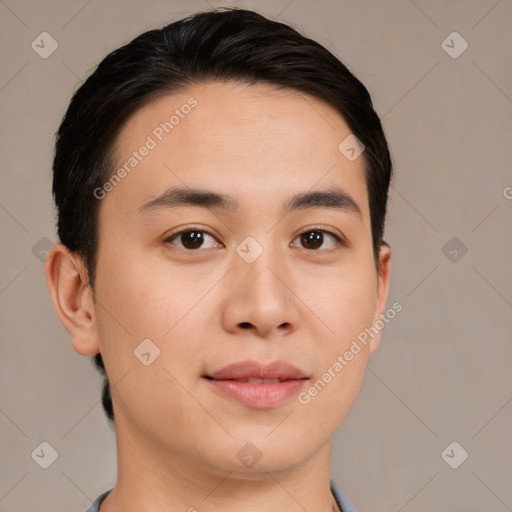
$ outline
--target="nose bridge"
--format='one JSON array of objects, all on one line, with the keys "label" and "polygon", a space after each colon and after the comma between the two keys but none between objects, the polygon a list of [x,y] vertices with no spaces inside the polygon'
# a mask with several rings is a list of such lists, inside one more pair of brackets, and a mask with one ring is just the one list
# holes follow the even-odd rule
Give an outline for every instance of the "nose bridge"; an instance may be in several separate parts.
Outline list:
[{"label": "nose bridge", "polygon": [[239,257],[243,261],[238,261],[236,266],[239,268],[240,276],[244,280],[246,284],[257,287],[261,286],[265,288],[267,292],[276,291],[283,286],[282,281],[278,278],[280,274],[285,272],[284,255],[280,254],[281,249],[272,243],[272,238],[269,234],[268,236],[258,236],[258,239],[251,236],[246,237],[237,247],[236,251]]},{"label": "nose bridge", "polygon": [[242,261],[237,262],[240,272],[245,275],[245,279],[254,285],[260,284],[272,288],[276,287],[280,289],[284,286],[282,281],[287,273],[285,255],[282,254],[283,248],[279,247],[270,233],[266,235],[248,236],[237,246],[236,251],[239,257]]}]

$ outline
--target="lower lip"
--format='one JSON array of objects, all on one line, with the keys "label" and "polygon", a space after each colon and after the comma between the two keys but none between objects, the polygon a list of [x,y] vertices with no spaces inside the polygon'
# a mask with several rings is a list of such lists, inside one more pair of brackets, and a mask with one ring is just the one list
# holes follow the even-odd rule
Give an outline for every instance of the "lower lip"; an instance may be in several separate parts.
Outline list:
[{"label": "lower lip", "polygon": [[289,380],[277,383],[247,383],[230,380],[220,380],[206,379],[216,390],[234,399],[249,407],[256,408],[270,408],[278,405],[297,393],[303,388],[308,379],[296,380]]}]

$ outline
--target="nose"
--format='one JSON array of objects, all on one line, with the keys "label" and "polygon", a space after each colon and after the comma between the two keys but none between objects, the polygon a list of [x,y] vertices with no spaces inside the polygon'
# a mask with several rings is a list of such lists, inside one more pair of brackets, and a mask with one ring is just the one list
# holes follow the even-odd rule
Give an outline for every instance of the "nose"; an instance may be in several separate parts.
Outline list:
[{"label": "nose", "polygon": [[252,330],[258,337],[282,336],[287,335],[297,329],[300,317],[299,310],[299,300],[294,293],[294,284],[292,274],[284,258],[275,251],[265,247],[263,251],[253,262],[249,263],[237,254],[234,255],[234,268],[230,273],[229,290],[223,310],[223,323],[226,330],[232,333],[245,333]]}]

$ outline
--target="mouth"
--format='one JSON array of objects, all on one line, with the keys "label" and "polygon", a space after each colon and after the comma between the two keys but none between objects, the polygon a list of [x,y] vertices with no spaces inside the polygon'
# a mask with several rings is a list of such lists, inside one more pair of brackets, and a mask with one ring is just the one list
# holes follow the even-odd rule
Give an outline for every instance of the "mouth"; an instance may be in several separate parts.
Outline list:
[{"label": "mouth", "polygon": [[266,365],[251,361],[244,361],[227,366],[209,375],[202,375],[216,393],[225,398],[236,401],[250,408],[263,409],[274,408],[284,403],[303,388],[309,379],[303,371],[285,362],[279,361]]},{"label": "mouth", "polygon": [[235,379],[215,379],[212,377],[206,376],[205,378],[212,380],[221,381],[230,381],[243,383],[256,384],[270,384],[290,381],[291,380],[303,380],[301,379],[275,378],[271,379],[264,379],[255,377]]}]

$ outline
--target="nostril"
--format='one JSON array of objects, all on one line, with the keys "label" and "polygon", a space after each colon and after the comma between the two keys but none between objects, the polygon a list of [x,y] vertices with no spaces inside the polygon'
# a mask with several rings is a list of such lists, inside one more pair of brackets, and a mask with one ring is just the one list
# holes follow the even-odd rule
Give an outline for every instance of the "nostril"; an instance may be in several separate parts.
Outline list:
[{"label": "nostril", "polygon": [[244,329],[249,328],[251,327],[251,323],[247,322],[244,322],[240,324]]}]

